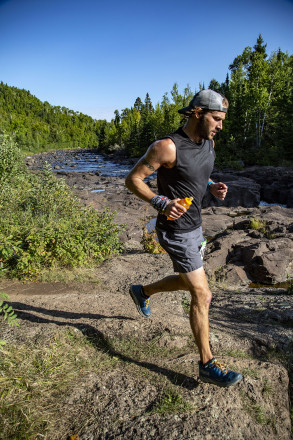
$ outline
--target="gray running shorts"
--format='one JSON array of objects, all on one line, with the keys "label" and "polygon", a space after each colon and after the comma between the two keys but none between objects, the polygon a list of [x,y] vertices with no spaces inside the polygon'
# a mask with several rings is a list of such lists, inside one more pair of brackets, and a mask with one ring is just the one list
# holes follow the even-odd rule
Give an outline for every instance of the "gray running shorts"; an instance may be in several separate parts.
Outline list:
[{"label": "gray running shorts", "polygon": [[203,266],[203,259],[206,242],[202,233],[202,226],[190,232],[170,232],[156,228],[156,230],[159,242],[162,247],[169,255],[173,263],[174,268],[174,272],[185,273],[191,272]]}]

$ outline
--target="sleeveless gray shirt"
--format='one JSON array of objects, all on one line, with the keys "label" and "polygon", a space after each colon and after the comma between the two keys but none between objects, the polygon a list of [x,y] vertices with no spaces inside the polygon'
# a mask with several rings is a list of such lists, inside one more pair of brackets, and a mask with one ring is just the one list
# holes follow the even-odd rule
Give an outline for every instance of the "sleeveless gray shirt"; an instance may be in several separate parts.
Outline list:
[{"label": "sleeveless gray shirt", "polygon": [[159,214],[157,220],[157,227],[164,230],[171,231],[189,232],[197,228],[201,225],[201,206],[203,197],[207,188],[208,181],[214,166],[215,154],[212,140],[204,140],[198,144],[192,141],[185,133],[181,127],[176,132],[166,137],[171,139],[174,143],[176,147],[176,165],[172,168],[168,168],[161,166],[157,171],[157,178],[159,194],[166,196],[170,199],[190,197],[193,197],[193,202],[189,209],[178,220],[172,221],[168,220],[165,215]]}]

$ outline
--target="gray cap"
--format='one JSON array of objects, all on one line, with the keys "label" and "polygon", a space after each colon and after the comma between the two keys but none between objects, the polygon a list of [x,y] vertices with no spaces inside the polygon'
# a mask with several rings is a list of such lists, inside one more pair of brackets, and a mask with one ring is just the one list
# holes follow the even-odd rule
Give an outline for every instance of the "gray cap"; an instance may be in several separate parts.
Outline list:
[{"label": "gray cap", "polygon": [[223,101],[224,97],[220,94],[210,89],[206,89],[208,90],[203,90],[197,93],[190,102],[188,106],[177,111],[181,114],[186,114],[196,107],[198,107],[215,111],[221,111],[227,113],[228,108],[223,106]]}]

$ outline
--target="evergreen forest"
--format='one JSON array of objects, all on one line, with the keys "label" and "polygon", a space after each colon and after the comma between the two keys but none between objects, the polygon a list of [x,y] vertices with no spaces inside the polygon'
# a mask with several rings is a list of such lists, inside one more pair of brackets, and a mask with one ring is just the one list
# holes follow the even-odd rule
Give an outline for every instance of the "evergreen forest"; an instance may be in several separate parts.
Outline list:
[{"label": "evergreen forest", "polygon": [[216,138],[217,166],[239,167],[255,164],[293,166],[293,55],[278,50],[268,55],[262,36],[260,34],[253,48],[248,46],[229,65],[226,80],[220,84],[215,78],[207,85],[200,83],[197,90],[192,90],[188,84],[181,92],[175,82],[171,91],[164,94],[160,102],[154,105],[148,92],[143,100],[139,97],[135,100],[133,107],[115,111],[111,123],[104,120],[96,120],[87,115],[59,106],[53,106],[46,102],[42,102],[28,91],[9,86],[0,81],[0,132],[12,135],[22,151],[31,153],[56,149],[79,148],[96,148],[103,153],[122,151],[131,156],[137,157],[142,155],[153,141],[161,138],[184,124],[184,119],[176,111],[187,104],[197,91],[206,88],[210,88],[220,92],[228,98],[230,104],[223,130]]}]

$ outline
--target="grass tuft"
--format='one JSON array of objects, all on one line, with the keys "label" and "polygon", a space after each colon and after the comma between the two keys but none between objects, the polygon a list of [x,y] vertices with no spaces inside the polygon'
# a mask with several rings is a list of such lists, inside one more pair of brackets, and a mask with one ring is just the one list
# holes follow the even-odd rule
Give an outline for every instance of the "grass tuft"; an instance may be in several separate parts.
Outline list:
[{"label": "grass tuft", "polygon": [[242,370],[243,377],[244,376],[248,376],[253,379],[258,379],[260,378],[260,374],[258,370],[246,368]]},{"label": "grass tuft", "polygon": [[179,393],[171,389],[166,389],[163,395],[159,401],[152,409],[153,413],[161,414],[180,413],[190,412],[194,410],[194,406],[185,400],[183,398]]},{"label": "grass tuft", "polygon": [[262,221],[259,219],[255,217],[251,217],[253,218],[250,218],[250,228],[255,230],[259,230],[267,228],[266,227],[266,221]]}]

